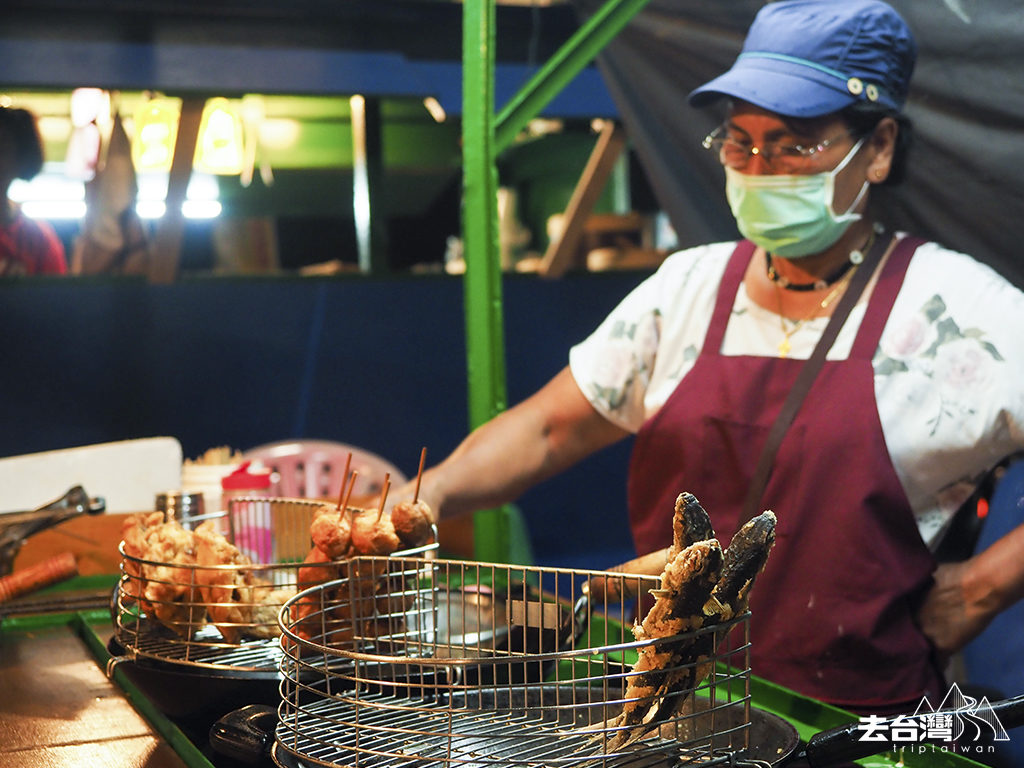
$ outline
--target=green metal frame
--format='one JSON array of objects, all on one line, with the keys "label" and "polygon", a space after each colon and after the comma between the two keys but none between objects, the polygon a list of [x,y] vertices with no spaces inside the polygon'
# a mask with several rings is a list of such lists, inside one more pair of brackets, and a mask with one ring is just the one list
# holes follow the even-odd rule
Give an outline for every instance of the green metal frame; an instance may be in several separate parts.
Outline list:
[{"label": "green metal frame", "polygon": [[[511,145],[518,132],[550,102],[649,1],[645,0],[609,0],[573,35],[495,117],[494,108],[495,28],[496,0],[465,0],[463,17],[463,241],[466,266],[464,285],[469,421],[472,430],[507,408],[501,273],[499,257],[496,160],[501,151]],[[480,559],[524,563],[530,560],[526,531],[519,516],[509,508],[478,513],[475,522],[475,555]]]}]

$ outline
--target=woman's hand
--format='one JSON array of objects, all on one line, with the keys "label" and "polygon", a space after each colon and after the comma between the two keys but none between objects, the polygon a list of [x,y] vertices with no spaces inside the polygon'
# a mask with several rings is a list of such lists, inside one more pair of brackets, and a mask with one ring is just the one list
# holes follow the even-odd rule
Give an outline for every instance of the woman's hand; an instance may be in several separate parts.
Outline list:
[{"label": "woman's hand", "polygon": [[940,666],[945,664],[951,655],[957,652],[983,631],[995,615],[995,611],[985,605],[988,601],[983,594],[979,594],[976,586],[972,586],[971,573],[972,559],[965,562],[942,564],[934,572],[934,583],[918,612],[917,619],[922,630],[934,645]]},{"label": "woman's hand", "polygon": [[939,565],[934,574],[934,583],[917,614],[918,623],[924,633],[934,644],[940,662],[944,663],[950,655],[958,651],[983,631],[998,613],[1010,607],[1024,596],[1024,524],[1008,533],[985,550],[964,562]]}]

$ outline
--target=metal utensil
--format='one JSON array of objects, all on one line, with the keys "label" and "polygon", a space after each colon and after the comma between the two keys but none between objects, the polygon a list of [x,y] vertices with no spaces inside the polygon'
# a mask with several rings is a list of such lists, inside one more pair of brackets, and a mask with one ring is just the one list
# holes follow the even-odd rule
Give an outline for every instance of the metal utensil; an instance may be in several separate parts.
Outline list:
[{"label": "metal utensil", "polygon": [[82,514],[99,514],[105,511],[106,506],[104,498],[90,498],[81,485],[75,485],[62,496],[31,511],[6,513],[0,516],[0,576],[4,576],[12,572],[14,560],[25,540],[31,536]]}]

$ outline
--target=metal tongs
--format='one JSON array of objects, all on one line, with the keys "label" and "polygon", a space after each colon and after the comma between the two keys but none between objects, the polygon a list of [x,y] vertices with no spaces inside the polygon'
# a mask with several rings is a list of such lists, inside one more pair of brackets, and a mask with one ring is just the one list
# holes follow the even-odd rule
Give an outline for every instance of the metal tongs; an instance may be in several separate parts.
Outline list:
[{"label": "metal tongs", "polygon": [[39,532],[55,526],[65,521],[83,514],[95,515],[105,512],[106,504],[103,498],[90,498],[82,486],[76,485],[66,492],[63,496],[32,511],[4,513],[0,515],[0,577],[11,573],[15,557],[27,538]]}]

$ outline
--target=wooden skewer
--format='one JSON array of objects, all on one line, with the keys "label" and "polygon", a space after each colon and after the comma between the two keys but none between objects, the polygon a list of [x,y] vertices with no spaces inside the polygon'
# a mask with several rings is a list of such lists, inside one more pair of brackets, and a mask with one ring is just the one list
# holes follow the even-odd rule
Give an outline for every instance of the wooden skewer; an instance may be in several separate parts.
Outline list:
[{"label": "wooden skewer", "polygon": [[414,505],[418,500],[418,496],[425,460],[426,452],[427,450],[425,446],[421,450],[421,455],[417,475],[413,501]]},{"label": "wooden skewer", "polygon": [[353,471],[351,475],[351,480],[344,498],[344,501],[342,507],[342,514],[347,513],[349,499],[354,488],[358,474],[358,471]]},{"label": "wooden skewer", "polygon": [[390,473],[386,472],[381,496],[379,504],[377,517],[376,519],[378,523],[380,521],[390,484]]},{"label": "wooden skewer", "polygon": [[345,491],[348,480],[350,465],[353,453],[349,452],[347,457],[345,466],[342,477],[342,482],[338,500],[337,511],[342,511],[343,498],[345,495]]}]

